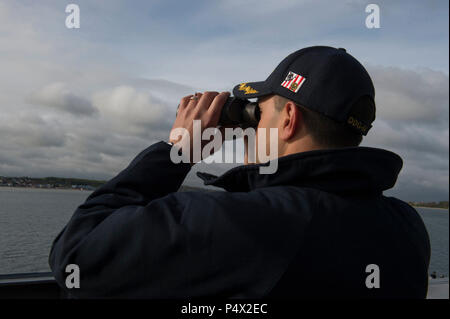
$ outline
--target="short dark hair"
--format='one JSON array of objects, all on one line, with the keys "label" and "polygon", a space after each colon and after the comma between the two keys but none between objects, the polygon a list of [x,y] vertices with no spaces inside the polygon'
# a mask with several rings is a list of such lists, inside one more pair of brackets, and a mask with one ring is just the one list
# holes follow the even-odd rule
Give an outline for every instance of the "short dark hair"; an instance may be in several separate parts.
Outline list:
[{"label": "short dark hair", "polygon": [[[322,114],[295,103],[300,109],[303,115],[305,125],[312,137],[315,143],[320,146],[326,148],[333,148],[352,147],[359,146],[363,138],[362,134],[353,129],[345,123],[340,123]],[[278,110],[282,110],[282,109],[288,101],[294,102],[286,98],[276,95],[275,94],[276,100],[275,105]],[[355,103],[359,108],[363,107],[365,103],[369,103],[370,99],[363,97]]]}]

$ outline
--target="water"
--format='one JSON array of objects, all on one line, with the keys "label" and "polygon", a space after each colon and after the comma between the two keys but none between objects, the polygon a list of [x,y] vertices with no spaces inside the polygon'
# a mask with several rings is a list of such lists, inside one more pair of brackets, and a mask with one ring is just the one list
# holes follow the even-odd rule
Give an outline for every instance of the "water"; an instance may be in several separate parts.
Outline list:
[{"label": "water", "polygon": [[443,275],[448,276],[449,272],[449,215],[448,210],[435,209],[429,208],[417,208],[417,209],[423,220],[427,228],[430,238],[432,251],[429,270],[431,274],[434,270],[439,275]]},{"label": "water", "polygon": [[[77,206],[83,202],[90,193],[85,191],[9,188],[0,187],[0,274],[34,272],[45,272],[50,271],[48,264],[48,256],[52,241],[69,220]],[[443,274],[448,275],[449,271],[449,217],[448,210],[443,210],[420,208],[418,210],[422,217],[430,235],[432,250],[432,255],[430,267],[430,273],[436,271],[438,275]]]},{"label": "water", "polygon": [[0,187],[0,274],[34,272],[45,272],[50,271],[48,264],[48,257],[51,246],[53,240],[69,220],[75,210],[87,197],[92,192],[72,190],[62,190],[19,188],[10,188]]}]

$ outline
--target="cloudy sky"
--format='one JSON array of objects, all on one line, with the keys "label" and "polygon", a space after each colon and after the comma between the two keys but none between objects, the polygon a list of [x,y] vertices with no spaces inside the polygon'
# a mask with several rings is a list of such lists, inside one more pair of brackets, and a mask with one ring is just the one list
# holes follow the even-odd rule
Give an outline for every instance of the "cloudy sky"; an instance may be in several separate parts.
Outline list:
[{"label": "cloudy sky", "polygon": [[[69,1],[0,0],[0,176],[54,176],[108,179],[124,168],[139,151],[156,141],[167,138],[179,99],[197,90],[230,90],[238,82],[263,80],[286,55],[302,47],[313,45],[344,47],[367,67],[376,87],[377,121],[362,145],[386,148],[403,156],[404,166],[396,187],[387,193],[408,200],[449,200],[449,36],[448,1],[376,1],[381,10],[381,29],[367,29],[365,25],[367,1],[260,0],[192,1],[153,0],[149,1],[99,0],[95,1],[73,0],[81,9],[81,29],[67,29],[65,8]],[[227,167],[204,165],[196,168],[216,173],[223,172]],[[189,174],[186,184],[200,185],[194,174]]]}]

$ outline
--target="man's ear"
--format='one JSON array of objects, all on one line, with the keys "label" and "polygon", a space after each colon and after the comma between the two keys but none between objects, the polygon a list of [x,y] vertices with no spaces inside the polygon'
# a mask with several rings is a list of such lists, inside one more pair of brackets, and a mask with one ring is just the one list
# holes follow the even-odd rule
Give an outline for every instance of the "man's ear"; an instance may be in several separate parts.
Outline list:
[{"label": "man's ear", "polygon": [[299,128],[298,126],[303,116],[300,110],[293,102],[289,101],[285,105],[282,111],[281,118],[281,126],[279,130],[279,137],[286,141],[292,138],[296,133]]}]

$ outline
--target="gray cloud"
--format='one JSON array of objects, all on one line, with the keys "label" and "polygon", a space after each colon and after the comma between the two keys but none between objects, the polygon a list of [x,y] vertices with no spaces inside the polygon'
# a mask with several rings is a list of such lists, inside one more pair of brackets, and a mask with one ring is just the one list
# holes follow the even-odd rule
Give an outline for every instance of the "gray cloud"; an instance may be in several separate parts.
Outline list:
[{"label": "gray cloud", "polygon": [[369,72],[373,78],[376,89],[377,117],[372,129],[364,140],[362,145],[384,148],[398,153],[404,159],[404,166],[401,172],[396,187],[387,193],[409,200],[416,200],[420,198],[424,200],[443,200],[448,198],[449,182],[449,121],[449,95],[448,91],[449,77],[441,72],[424,69],[412,71],[393,67],[370,67]]},{"label": "gray cloud", "polygon": [[398,123],[406,122],[420,124],[440,124],[448,127],[448,117],[449,111],[448,107],[449,95],[448,90],[449,84],[449,80],[448,76],[441,72],[424,69],[417,71],[407,70],[394,67],[370,67],[369,72],[373,79],[376,89],[378,112],[380,118]]},{"label": "gray cloud", "polygon": [[129,128],[130,124],[141,128],[144,127],[167,128],[167,111],[170,109],[167,103],[154,97],[149,92],[137,91],[134,87],[123,85],[94,94],[93,99],[93,103],[100,112],[102,116],[113,122],[119,127],[123,125]]},{"label": "gray cloud", "polygon": [[19,147],[61,147],[65,145],[66,137],[62,128],[56,123],[49,120],[45,120],[37,115],[31,114],[22,114],[12,117],[3,117],[0,121],[0,129],[1,143],[6,143]]},{"label": "gray cloud", "polygon": [[97,111],[92,105],[89,100],[81,96],[76,95],[69,90],[67,85],[63,83],[52,83],[39,90],[32,93],[27,97],[27,101],[32,104],[34,104],[56,108],[63,111],[68,112],[74,115],[87,116],[94,115]]}]

